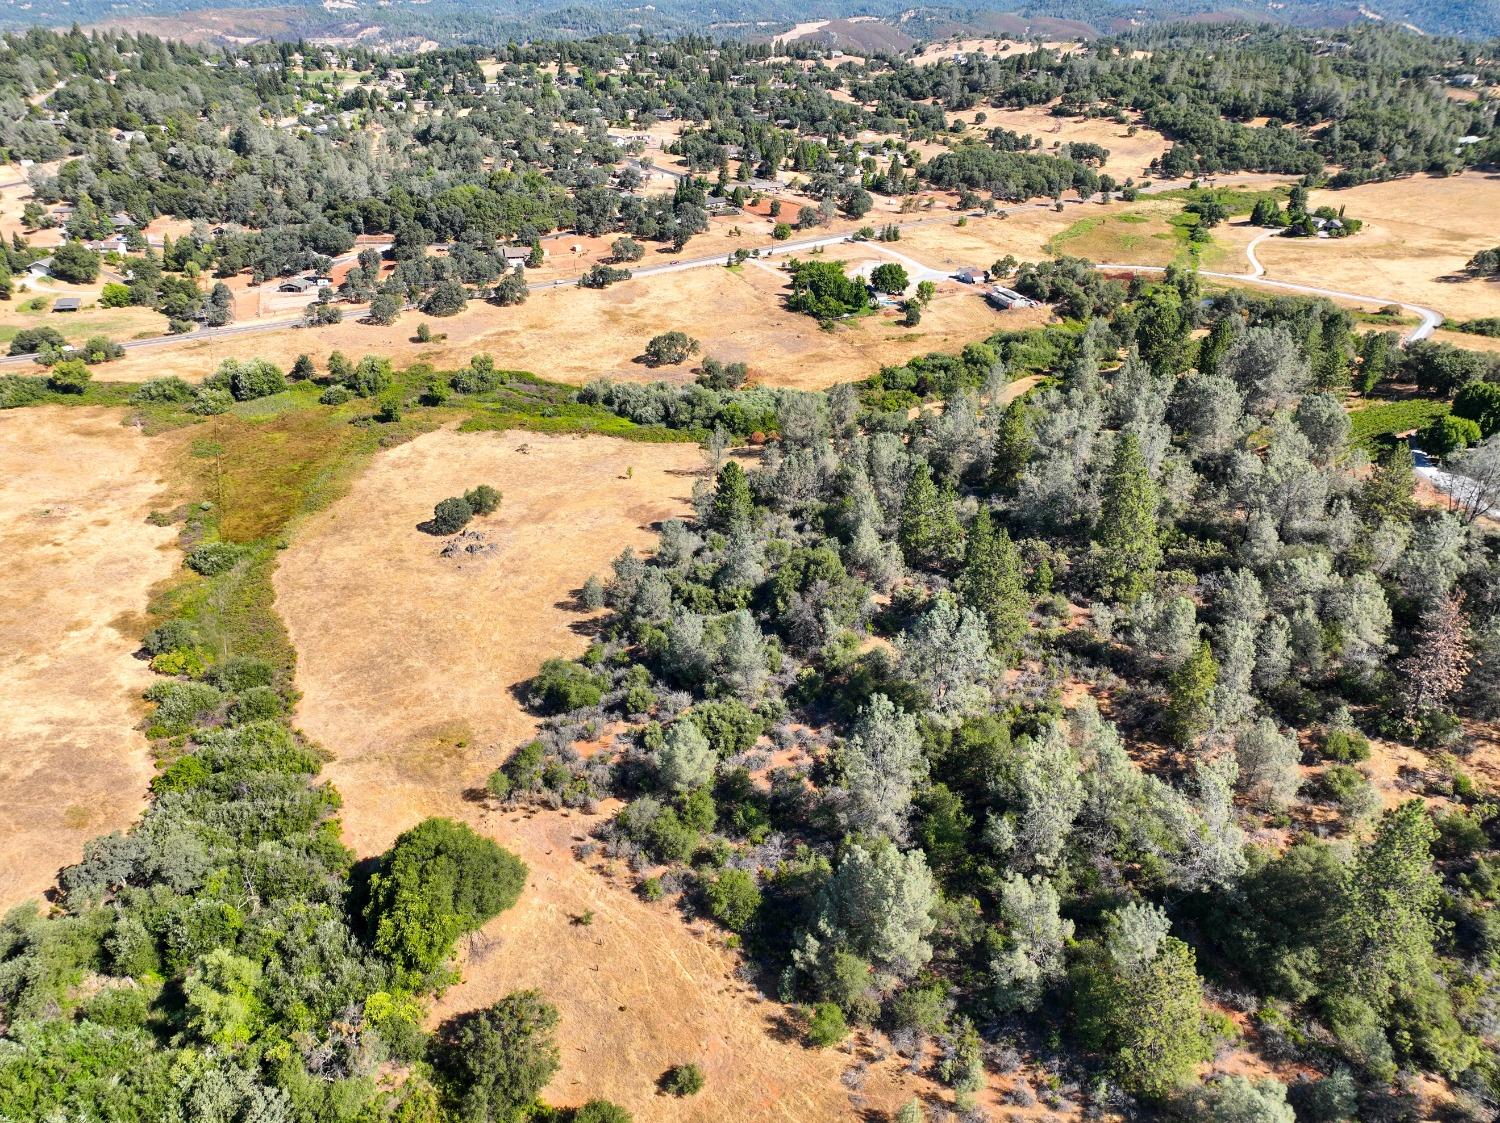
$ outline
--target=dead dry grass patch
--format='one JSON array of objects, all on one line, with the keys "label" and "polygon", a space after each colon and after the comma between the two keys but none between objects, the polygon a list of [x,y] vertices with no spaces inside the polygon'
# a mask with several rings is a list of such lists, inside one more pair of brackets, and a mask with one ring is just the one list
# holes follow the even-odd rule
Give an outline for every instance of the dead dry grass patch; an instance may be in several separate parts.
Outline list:
[{"label": "dead dry grass patch", "polygon": [[1463,277],[1463,266],[1476,252],[1495,245],[1500,224],[1500,175],[1471,172],[1448,178],[1418,176],[1338,191],[1312,191],[1311,204],[1346,208],[1348,214],[1363,220],[1364,228],[1351,238],[1335,240],[1269,238],[1256,249],[1269,277],[1405,301],[1434,308],[1458,320],[1500,315],[1500,285]]},{"label": "dead dry grass patch", "polygon": [[175,573],[180,563],[173,529],[148,524],[147,515],[159,499],[177,436],[146,437],[122,424],[119,410],[38,407],[0,412],[0,552],[6,559],[6,579],[0,591],[0,698],[0,839],[0,911],[50,888],[60,867],[79,861],[87,839],[130,825],[142,806],[153,770],[146,740],[135,728],[144,711],[139,695],[154,679],[144,663],[131,658],[139,639],[137,625],[154,585]]}]

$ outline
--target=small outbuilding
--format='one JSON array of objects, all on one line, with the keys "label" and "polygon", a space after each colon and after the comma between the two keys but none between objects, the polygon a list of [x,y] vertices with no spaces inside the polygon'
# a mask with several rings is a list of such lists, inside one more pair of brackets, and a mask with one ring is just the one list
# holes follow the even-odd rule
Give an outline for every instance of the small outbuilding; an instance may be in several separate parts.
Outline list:
[{"label": "small outbuilding", "polygon": [[73,296],[65,296],[57,298],[53,305],[53,311],[57,313],[70,312],[76,312],[80,310],[81,306],[81,301],[79,297]]}]

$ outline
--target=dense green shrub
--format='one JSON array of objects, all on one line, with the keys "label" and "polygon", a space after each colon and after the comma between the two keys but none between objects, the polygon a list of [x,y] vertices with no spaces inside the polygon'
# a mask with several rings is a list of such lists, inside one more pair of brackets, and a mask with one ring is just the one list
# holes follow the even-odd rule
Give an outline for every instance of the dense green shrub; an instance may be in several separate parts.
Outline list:
[{"label": "dense green shrub", "polygon": [[696,725],[720,757],[732,756],[750,749],[760,737],[764,729],[764,720],[737,698],[703,702],[688,712],[687,718]]},{"label": "dense green shrub", "polygon": [[285,712],[285,703],[280,693],[271,686],[257,686],[247,689],[236,697],[229,709],[229,720],[236,725],[275,718]]},{"label": "dense green shrub", "polygon": [[378,870],[371,877],[365,914],[376,950],[407,974],[420,978],[432,975],[446,962],[458,937],[515,904],[528,874],[525,864],[517,857],[463,824],[435,817],[402,834],[382,858]]},{"label": "dense green shrub", "polygon": [[57,393],[80,394],[85,392],[93,378],[86,364],[80,360],[66,360],[53,366],[47,377],[47,387]]},{"label": "dense green shrub", "polygon": [[705,1081],[701,1068],[696,1063],[684,1063],[673,1066],[667,1070],[662,1079],[662,1088],[669,1094],[680,1097],[697,1094],[704,1087]]},{"label": "dense green shrub", "polygon": [[191,401],[197,391],[193,386],[179,377],[171,376],[146,381],[130,394],[130,403],[140,405],[165,402],[180,403]]},{"label": "dense green shrub", "polygon": [[531,693],[545,713],[561,713],[597,705],[602,699],[604,686],[598,677],[579,664],[568,660],[555,658],[545,661],[531,683]]},{"label": "dense green shrub", "polygon": [[742,869],[726,868],[704,885],[704,895],[710,915],[732,931],[743,932],[752,922],[761,903],[761,891],[753,874]]},{"label": "dense green shrub", "polygon": [[535,989],[513,992],[494,1005],[459,1017],[441,1029],[435,1047],[435,1063],[456,1119],[466,1123],[509,1123],[533,1117],[537,1096],[555,1074],[561,1059],[553,1036],[558,1022],[558,1012]]},{"label": "dense green shrub", "polygon": [[480,484],[465,493],[463,499],[470,507],[474,514],[483,516],[488,515],[499,509],[503,497],[499,490],[487,484]]},{"label": "dense green shrub", "polygon": [[819,1048],[826,1048],[840,1043],[847,1037],[849,1030],[848,1024],[842,1009],[834,1002],[822,1002],[813,1007],[808,1019],[807,1038],[809,1044]]},{"label": "dense green shrub", "polygon": [[455,534],[463,529],[473,517],[474,511],[471,505],[462,497],[449,497],[438,502],[435,506],[431,523],[432,533],[440,535]]},{"label": "dense green shrub", "polygon": [[10,338],[9,355],[34,354],[44,350],[59,351],[66,343],[65,337],[54,328],[44,326],[32,328],[21,328]]},{"label": "dense green shrub", "polygon": [[151,656],[194,646],[196,639],[192,626],[186,621],[179,618],[173,618],[156,627],[143,638],[142,646]]},{"label": "dense green shrub", "polygon": [[1328,759],[1344,763],[1354,763],[1369,759],[1371,752],[1370,741],[1357,731],[1334,728],[1326,734],[1322,754]]},{"label": "dense green shrub", "polygon": [[164,680],[155,683],[146,691],[145,698],[157,705],[149,721],[148,732],[154,736],[171,736],[185,733],[209,718],[223,702],[224,695],[213,686],[203,683]]},{"label": "dense green shrub", "polygon": [[596,1099],[589,1101],[577,1108],[572,1117],[572,1123],[632,1123],[632,1116],[624,1108],[605,1100]]},{"label": "dense green shrub", "polygon": [[185,564],[195,572],[207,577],[215,576],[228,571],[240,561],[245,552],[243,548],[235,544],[223,542],[210,542],[197,545],[186,555]]},{"label": "dense green shrub", "polygon": [[9,409],[34,404],[43,398],[47,390],[47,384],[45,378],[13,375],[0,375],[0,409]]}]

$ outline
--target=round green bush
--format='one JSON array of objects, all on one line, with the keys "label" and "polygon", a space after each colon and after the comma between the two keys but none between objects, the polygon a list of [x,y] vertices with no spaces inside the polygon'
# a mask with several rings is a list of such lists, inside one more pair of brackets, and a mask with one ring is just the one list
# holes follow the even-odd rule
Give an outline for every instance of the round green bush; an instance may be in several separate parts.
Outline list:
[{"label": "round green bush", "polygon": [[232,724],[240,725],[276,717],[284,712],[284,701],[278,691],[269,686],[257,686],[249,689],[238,695],[230,707],[229,717]]},{"label": "round green bush", "polygon": [[170,619],[146,634],[142,642],[143,649],[152,656],[168,652],[192,647],[195,642],[195,635],[190,625],[183,619]]},{"label": "round green bush", "polygon": [[844,1013],[838,1005],[832,1002],[821,1002],[814,1007],[808,1020],[807,1037],[809,1043],[816,1047],[824,1048],[836,1045],[848,1035],[848,1025]]},{"label": "round green bush", "polygon": [[705,1079],[699,1066],[693,1063],[685,1063],[672,1066],[663,1076],[662,1083],[663,1089],[670,1094],[681,1097],[696,1094],[704,1087]]},{"label": "round green bush", "polygon": [[440,968],[452,953],[455,940],[516,903],[529,871],[519,858],[465,825],[441,818],[428,819],[400,836],[382,859],[379,870],[371,876],[365,916],[372,929],[375,949],[403,970],[423,977]]},{"label": "round green bush", "polygon": [[463,500],[468,503],[474,513],[478,515],[489,515],[499,508],[503,497],[499,490],[487,484],[481,484],[470,490],[464,494]]},{"label": "round green bush", "polygon": [[1323,751],[1325,758],[1344,763],[1360,762],[1369,759],[1371,752],[1369,741],[1357,731],[1341,729],[1331,729],[1326,736]]},{"label": "round green bush", "polygon": [[454,534],[462,530],[473,517],[474,511],[471,505],[462,497],[449,497],[435,505],[431,524],[434,533],[442,535]]}]

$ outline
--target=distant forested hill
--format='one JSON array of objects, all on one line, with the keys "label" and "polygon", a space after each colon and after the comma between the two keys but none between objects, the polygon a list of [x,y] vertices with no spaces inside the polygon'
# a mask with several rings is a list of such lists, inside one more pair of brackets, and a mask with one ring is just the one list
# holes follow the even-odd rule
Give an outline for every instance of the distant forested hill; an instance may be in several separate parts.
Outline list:
[{"label": "distant forested hill", "polygon": [[1498,0],[1146,0],[999,0],[977,4],[914,6],[895,0],[664,0],[654,4],[622,5],[545,0],[381,0],[330,9],[318,3],[296,2],[261,8],[241,0],[0,0],[0,28],[103,24],[198,40],[288,39],[303,36],[391,43],[417,39],[443,43],[490,43],[541,38],[583,38],[603,33],[642,32],[661,34],[709,29],[725,36],[768,38],[806,20],[875,17],[914,39],[973,33],[1047,36],[1119,32],[1131,26],[1174,19],[1257,20],[1308,27],[1337,26],[1372,20],[1408,23],[1428,33],[1484,36],[1500,25]]}]

